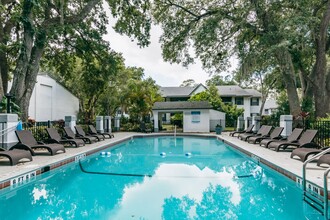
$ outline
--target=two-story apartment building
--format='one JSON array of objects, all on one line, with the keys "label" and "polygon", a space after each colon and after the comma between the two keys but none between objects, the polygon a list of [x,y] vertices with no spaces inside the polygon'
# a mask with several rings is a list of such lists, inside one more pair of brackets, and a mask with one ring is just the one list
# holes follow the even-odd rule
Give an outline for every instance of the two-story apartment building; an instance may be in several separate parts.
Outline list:
[{"label": "two-story apartment building", "polygon": [[[253,116],[258,115],[260,110],[261,104],[261,93],[253,89],[244,89],[238,86],[217,86],[218,92],[221,98],[224,103],[232,104],[236,104],[240,108],[244,108],[244,118]],[[186,101],[192,96],[207,89],[202,83],[198,85],[193,87],[160,87],[160,89],[162,96],[167,102],[172,101]],[[170,121],[170,114],[164,114],[162,121],[166,123]]]},{"label": "two-story apartment building", "polygon": [[244,118],[251,117],[259,114],[260,113],[261,101],[261,93],[256,90],[252,89],[244,89],[238,86],[234,86],[230,85],[232,86],[217,86],[218,92],[221,98],[224,103],[232,104],[236,104],[238,108],[243,108],[244,110]]}]

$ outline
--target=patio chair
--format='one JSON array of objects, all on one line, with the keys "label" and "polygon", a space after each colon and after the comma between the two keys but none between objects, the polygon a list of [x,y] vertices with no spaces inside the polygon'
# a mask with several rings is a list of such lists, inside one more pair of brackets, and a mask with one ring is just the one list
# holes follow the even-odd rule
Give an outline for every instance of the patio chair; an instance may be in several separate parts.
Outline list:
[{"label": "patio chair", "polygon": [[80,139],[84,141],[85,143],[92,144],[92,143],[97,141],[98,140],[94,137],[86,137],[80,136],[75,134],[70,127],[64,127],[65,137],[69,139]]},{"label": "patio chair", "polygon": [[252,143],[255,144],[261,142],[263,140],[279,139],[282,136],[280,136],[284,128],[282,127],[277,127],[269,134],[271,135],[261,136],[257,136],[248,138],[248,143]]},{"label": "patio chair", "polygon": [[60,135],[55,128],[46,128],[46,131],[49,137],[50,138],[45,141],[48,143],[56,143],[60,144],[73,146],[77,147],[84,146],[85,144],[85,142],[81,139],[70,139],[63,137],[60,136]]},{"label": "patio chair", "polygon": [[90,125],[88,126],[89,130],[89,134],[95,135],[99,135],[98,134],[103,136],[105,140],[105,138],[111,138],[115,136],[111,133],[107,132],[102,132],[102,133],[97,131],[95,127],[92,125]]},{"label": "patio chair", "polygon": [[281,149],[285,150],[286,149],[290,146],[294,147],[299,148],[310,145],[312,145],[312,142],[315,137],[317,133],[317,130],[313,130],[309,129],[307,130],[301,134],[300,138],[297,140],[289,142],[284,141],[272,142],[268,144],[268,148],[274,148],[275,151],[279,151]]},{"label": "patio chair", "polygon": [[317,161],[317,166],[321,166],[323,164],[328,164],[330,167],[330,154],[325,154],[321,156]]},{"label": "patio chair", "polygon": [[268,145],[273,142],[284,142],[282,143],[288,142],[290,143],[296,141],[300,136],[303,131],[303,129],[299,128],[295,128],[292,132],[287,138],[273,139],[267,139],[263,140],[260,142],[260,146],[266,146],[264,147],[268,148]]},{"label": "patio chair", "polygon": [[32,156],[30,149],[24,150],[15,149],[11,150],[5,150],[4,148],[0,148],[0,157],[4,157],[9,159],[10,165],[15,165],[20,162],[24,162],[27,160],[22,161],[24,159],[28,159],[29,161],[33,161]]},{"label": "patio chair", "polygon": [[236,133],[237,134],[239,135],[240,134],[247,133],[251,134],[254,132],[252,130],[254,126],[252,123],[246,130],[240,131],[235,131],[230,133],[229,136],[230,136],[234,137]]},{"label": "patio chair", "polygon": [[15,131],[17,138],[18,136],[19,143],[10,148],[10,150],[15,149],[21,149],[26,150],[27,148],[31,149],[30,151],[33,157],[36,153],[35,150],[38,149],[45,149],[52,155],[54,155],[60,152],[65,153],[66,152],[64,146],[61,144],[57,144],[53,143],[49,144],[44,144],[46,143],[36,141],[31,132],[32,131],[24,130],[17,130]]},{"label": "patio chair", "polygon": [[76,136],[82,137],[86,137],[91,138],[89,139],[95,138],[95,141],[105,140],[104,139],[102,135],[92,135],[86,134],[82,128],[83,127],[77,126],[75,126],[76,134]]},{"label": "patio chair", "polygon": [[242,140],[247,141],[248,139],[249,138],[255,136],[259,136],[261,137],[266,135],[269,134],[270,131],[272,127],[270,126],[263,125],[258,131],[255,135],[255,133],[244,133],[239,135],[238,138]]},{"label": "patio chair", "polygon": [[295,157],[299,157],[296,159],[302,160],[300,161],[305,162],[308,158],[309,156],[313,156],[317,154],[322,152],[322,151],[327,149],[330,147],[325,147],[321,148],[320,146],[315,143],[309,143],[311,144],[307,144],[300,148],[297,148],[292,151],[290,157],[295,159]]}]

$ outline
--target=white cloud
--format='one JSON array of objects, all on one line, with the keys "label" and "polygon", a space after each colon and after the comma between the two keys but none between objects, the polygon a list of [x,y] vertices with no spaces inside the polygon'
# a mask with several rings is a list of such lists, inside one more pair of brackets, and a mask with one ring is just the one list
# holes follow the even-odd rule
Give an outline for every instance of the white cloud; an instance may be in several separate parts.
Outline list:
[{"label": "white cloud", "polygon": [[162,32],[161,28],[158,26],[152,26],[151,33],[151,43],[148,47],[144,48],[140,48],[135,42],[131,41],[127,36],[116,33],[112,28],[114,24],[112,19],[108,28],[108,34],[103,38],[108,41],[109,41],[112,48],[117,52],[122,53],[125,60],[125,65],[130,66],[142,67],[145,71],[146,77],[151,77],[155,80],[158,85],[163,86],[179,86],[184,80],[189,79],[194,79],[196,83],[201,83],[205,84],[205,81],[209,78],[209,74],[204,71],[200,62],[198,61],[194,64],[189,66],[188,69],[180,65],[164,62],[161,53],[161,47],[159,42],[159,38]]}]

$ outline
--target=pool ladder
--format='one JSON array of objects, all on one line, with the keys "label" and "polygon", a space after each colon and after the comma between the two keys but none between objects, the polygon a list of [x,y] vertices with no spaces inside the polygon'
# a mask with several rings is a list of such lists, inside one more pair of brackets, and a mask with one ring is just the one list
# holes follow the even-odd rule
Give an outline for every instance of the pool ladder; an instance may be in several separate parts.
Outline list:
[{"label": "pool ladder", "polygon": [[307,189],[306,172],[306,168],[308,163],[325,154],[330,152],[330,148],[323,151],[307,160],[303,163],[302,181],[303,191],[303,197],[304,201],[305,201],[324,215],[324,219],[328,219],[328,206],[329,208],[328,199],[328,175],[330,171],[330,168],[326,169],[323,175],[323,200],[313,194],[313,190],[311,188],[311,192]]}]

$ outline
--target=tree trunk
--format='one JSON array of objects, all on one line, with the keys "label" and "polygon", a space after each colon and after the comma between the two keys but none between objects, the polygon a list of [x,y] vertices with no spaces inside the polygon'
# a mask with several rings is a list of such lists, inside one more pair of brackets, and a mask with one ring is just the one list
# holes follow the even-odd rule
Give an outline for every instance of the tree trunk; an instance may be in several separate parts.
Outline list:
[{"label": "tree trunk", "polygon": [[283,47],[276,50],[276,57],[280,67],[284,82],[286,90],[287,90],[288,99],[290,107],[290,113],[294,116],[298,116],[301,112],[300,104],[298,95],[297,91],[294,68],[292,63],[292,59],[291,55],[287,49]]},{"label": "tree trunk", "polygon": [[[46,17],[45,21],[38,28],[34,25],[32,9],[35,3],[34,1],[24,0],[22,8],[22,20],[24,29],[22,45],[20,49],[19,56],[16,63],[16,67],[14,71],[13,85],[10,93],[14,96],[16,103],[20,106],[22,114],[21,117],[23,121],[26,121],[28,117],[28,111],[30,99],[35,85],[39,69],[40,62],[47,40],[47,31],[50,28],[55,28],[61,24],[60,19],[48,17],[53,5],[50,4],[45,6],[44,10]],[[81,22],[100,0],[93,0],[87,2],[85,6],[75,15],[66,18],[66,23],[71,24]]]},{"label": "tree trunk", "polygon": [[15,71],[15,76],[20,76],[15,78],[11,91],[11,94],[13,94],[18,105],[20,106],[22,114],[21,117],[23,121],[27,121],[28,117],[28,111],[30,99],[35,85],[37,76],[39,71],[40,62],[45,46],[46,39],[46,35],[42,33],[39,33],[35,40],[34,46],[31,51],[30,59],[26,60],[27,56],[20,56],[19,58],[17,67]]},{"label": "tree trunk", "polygon": [[329,73],[326,68],[327,63],[326,58],[326,53],[328,49],[327,46],[328,35],[328,31],[330,19],[330,0],[326,5],[326,9],[324,13],[320,24],[320,28],[315,32],[316,40],[316,59],[313,70],[313,73],[315,77],[315,83],[313,88],[315,100],[315,113],[317,117],[325,117],[326,113],[330,113],[330,90]]}]

